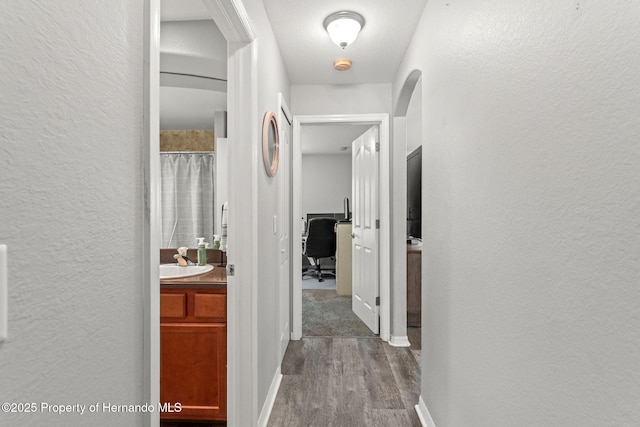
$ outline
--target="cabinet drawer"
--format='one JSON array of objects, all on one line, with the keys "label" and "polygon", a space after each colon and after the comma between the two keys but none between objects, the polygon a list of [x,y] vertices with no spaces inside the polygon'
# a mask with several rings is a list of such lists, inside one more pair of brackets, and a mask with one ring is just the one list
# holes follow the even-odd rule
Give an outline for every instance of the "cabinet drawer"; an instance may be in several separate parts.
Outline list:
[{"label": "cabinet drawer", "polygon": [[185,318],[187,313],[187,293],[168,293],[166,294],[160,293],[160,318]]},{"label": "cabinet drawer", "polygon": [[226,295],[219,294],[199,293],[194,293],[194,309],[193,316],[199,318],[204,318],[221,321],[226,321]]}]

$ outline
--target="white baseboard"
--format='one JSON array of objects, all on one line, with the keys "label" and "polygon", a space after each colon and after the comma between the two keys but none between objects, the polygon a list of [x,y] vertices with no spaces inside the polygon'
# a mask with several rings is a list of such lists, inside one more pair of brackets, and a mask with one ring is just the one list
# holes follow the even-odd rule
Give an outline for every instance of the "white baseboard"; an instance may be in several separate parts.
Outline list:
[{"label": "white baseboard", "polygon": [[281,382],[282,378],[281,369],[279,365],[273,379],[257,423],[257,427],[266,427],[270,417]]},{"label": "white baseboard", "polygon": [[436,426],[433,420],[423,399],[420,395],[418,404],[415,407],[418,417],[423,427],[436,427]]},{"label": "white baseboard", "polygon": [[393,346],[394,347],[410,347],[410,343],[408,337],[409,336],[394,336],[392,335],[390,340],[389,341],[389,345]]}]

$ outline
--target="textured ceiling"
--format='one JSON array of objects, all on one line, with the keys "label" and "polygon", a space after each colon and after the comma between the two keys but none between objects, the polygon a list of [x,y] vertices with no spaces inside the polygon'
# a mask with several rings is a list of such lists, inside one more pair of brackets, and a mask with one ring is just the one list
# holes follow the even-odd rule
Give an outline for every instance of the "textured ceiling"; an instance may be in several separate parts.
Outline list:
[{"label": "textured ceiling", "polygon": [[211,19],[211,16],[201,0],[161,0],[160,10],[161,14],[161,21],[172,21],[195,20]]},{"label": "textured ceiling", "polygon": [[[388,83],[392,82],[427,0],[263,0],[289,76],[291,84],[324,84],[329,85],[375,83]],[[305,126],[302,143],[302,151],[307,154],[340,154],[339,146],[349,146],[350,142],[367,129],[354,126],[345,125],[341,126]],[[323,26],[323,20],[332,13],[341,10],[350,10],[360,13],[366,20],[364,27],[355,43],[343,50],[331,42]],[[161,0],[162,21],[170,21],[209,19],[209,15],[201,0]],[[333,69],[333,61],[341,57],[348,57],[354,62],[350,71],[340,72]],[[174,103],[168,102],[164,105],[166,114],[171,113]],[[186,101],[178,103],[185,110]],[[165,92],[165,99],[169,98],[169,92]],[[349,154],[350,150],[342,153]]]},{"label": "textured ceiling", "polygon": [[[396,71],[409,43],[427,0],[263,0],[289,75],[291,84],[342,84],[387,83],[392,82]],[[332,43],[323,26],[323,20],[332,13],[341,10],[350,10],[360,13],[365,19],[365,24],[357,40],[344,50]],[[333,60],[346,56],[354,63],[349,71],[340,72],[333,69]]]},{"label": "textured ceiling", "polygon": [[[291,84],[344,84],[387,83],[391,82],[409,43],[427,0],[264,0],[264,4],[283,58]],[[332,43],[323,26],[324,19],[331,13],[343,10],[350,10],[360,13],[365,19],[365,25],[356,41],[344,50]],[[161,20],[187,20],[206,19],[210,17],[201,0],[161,0]],[[351,59],[353,64],[351,70],[340,72],[333,69],[333,60],[344,57]]]}]

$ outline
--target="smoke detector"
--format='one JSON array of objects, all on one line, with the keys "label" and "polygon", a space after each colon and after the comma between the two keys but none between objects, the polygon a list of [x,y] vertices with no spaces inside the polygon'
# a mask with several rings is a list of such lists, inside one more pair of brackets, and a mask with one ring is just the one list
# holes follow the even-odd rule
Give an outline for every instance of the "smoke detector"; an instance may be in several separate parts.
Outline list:
[{"label": "smoke detector", "polygon": [[334,61],[334,68],[339,71],[345,71],[351,68],[352,63],[350,59],[346,58],[339,58]]}]

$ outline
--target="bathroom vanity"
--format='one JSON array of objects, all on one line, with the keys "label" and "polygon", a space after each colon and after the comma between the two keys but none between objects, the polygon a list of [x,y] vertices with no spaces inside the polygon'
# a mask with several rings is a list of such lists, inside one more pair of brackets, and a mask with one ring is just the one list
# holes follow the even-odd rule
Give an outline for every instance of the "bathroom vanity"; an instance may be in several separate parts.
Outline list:
[{"label": "bathroom vanity", "polygon": [[201,275],[176,279],[161,279],[160,287],[160,404],[170,404],[169,409],[162,412],[160,416],[162,420],[196,420],[219,421],[226,419],[227,311],[226,269],[216,264],[213,270]]}]

